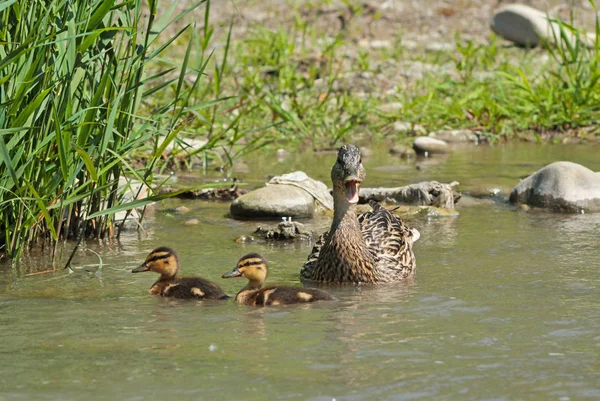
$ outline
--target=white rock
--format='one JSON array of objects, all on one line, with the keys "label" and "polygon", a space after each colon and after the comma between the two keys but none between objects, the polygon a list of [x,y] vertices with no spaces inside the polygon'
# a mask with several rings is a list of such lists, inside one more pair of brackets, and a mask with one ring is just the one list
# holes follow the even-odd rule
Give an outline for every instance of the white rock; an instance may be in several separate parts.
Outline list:
[{"label": "white rock", "polygon": [[230,208],[231,214],[237,218],[277,218],[285,216],[292,216],[295,218],[301,218],[312,217],[314,213],[314,199],[309,193],[302,189],[291,185],[270,185],[250,192],[243,195],[233,201]]},{"label": "white rock", "polygon": [[525,203],[532,206],[548,208],[557,211],[577,212],[582,211],[596,212],[600,211],[600,173],[596,173],[581,165],[570,162],[555,162],[543,168],[520,182],[512,191],[509,200],[513,203]]},{"label": "white rock", "polygon": [[[561,38],[559,24],[555,22],[549,21],[547,14],[541,11],[523,4],[509,4],[498,10],[493,16],[490,23],[491,29],[497,34],[521,46],[537,46],[541,40],[547,40],[554,43],[554,37]],[[582,37],[583,43],[589,46],[593,46],[594,34],[584,34]],[[568,29],[564,29],[568,39],[571,43],[575,43],[575,37]]]}]

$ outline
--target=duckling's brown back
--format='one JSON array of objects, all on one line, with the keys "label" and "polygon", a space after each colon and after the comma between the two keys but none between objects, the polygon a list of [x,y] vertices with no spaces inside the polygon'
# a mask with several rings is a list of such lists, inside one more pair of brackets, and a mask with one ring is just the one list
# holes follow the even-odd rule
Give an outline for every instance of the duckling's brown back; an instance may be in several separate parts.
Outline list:
[{"label": "duckling's brown back", "polygon": [[254,305],[260,305],[265,306],[313,302],[321,300],[334,300],[335,298],[329,294],[321,290],[288,286],[271,286],[260,289],[256,293],[254,299]]},{"label": "duckling's brown back", "polygon": [[183,299],[225,299],[229,298],[219,286],[205,279],[197,277],[185,277],[176,280],[164,289],[161,295],[167,297],[171,297]]}]

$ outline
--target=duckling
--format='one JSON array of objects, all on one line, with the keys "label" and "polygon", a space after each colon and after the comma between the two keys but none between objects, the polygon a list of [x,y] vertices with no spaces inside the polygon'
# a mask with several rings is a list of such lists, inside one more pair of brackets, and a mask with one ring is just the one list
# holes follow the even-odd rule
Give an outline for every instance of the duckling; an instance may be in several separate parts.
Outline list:
[{"label": "duckling", "polygon": [[263,287],[265,281],[268,273],[267,262],[262,256],[256,253],[251,253],[242,257],[237,263],[236,267],[232,271],[222,275],[223,278],[229,278],[242,276],[248,279],[248,285],[241,290],[235,297],[236,303],[244,305],[263,306],[289,304],[312,302],[320,300],[333,300],[336,298],[325,292],[317,289],[293,287],[294,286],[273,286]]},{"label": "duckling", "polygon": [[166,247],[160,247],[153,250],[146,258],[145,262],[131,271],[134,273],[152,271],[161,274],[160,278],[153,284],[148,294],[185,299],[225,299],[229,298],[218,285],[200,277],[178,277],[179,267],[179,260],[177,254],[172,248]]}]

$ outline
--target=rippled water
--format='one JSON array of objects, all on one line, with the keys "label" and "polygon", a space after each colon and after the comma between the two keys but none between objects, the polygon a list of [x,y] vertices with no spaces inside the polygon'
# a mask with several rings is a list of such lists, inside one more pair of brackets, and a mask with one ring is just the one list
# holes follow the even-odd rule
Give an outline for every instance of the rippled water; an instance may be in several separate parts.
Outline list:
[{"label": "rippled water", "polygon": [[[86,245],[102,256],[102,267],[93,252],[78,253],[74,264],[89,271],[26,275],[47,268],[42,259],[33,255],[17,267],[0,266],[0,400],[270,400],[600,400],[600,215],[561,215],[517,210],[498,198],[481,200],[464,198],[459,204],[459,218],[415,218],[409,222],[422,232],[416,247],[418,270],[414,283],[369,287],[328,288],[339,300],[320,304],[257,309],[226,302],[178,301],[147,296],[146,292],[156,277],[150,273],[133,275],[129,272],[155,245],[173,245],[180,253],[184,273],[202,275],[218,282],[232,295],[243,285],[242,281],[218,279],[244,252],[259,251],[271,261],[270,283],[299,284],[298,271],[311,247],[307,244],[240,244],[233,241],[236,236],[253,231],[257,224],[226,219],[227,204],[173,201],[150,218],[147,236],[129,233],[120,243]],[[379,148],[365,162],[368,174],[365,186],[396,186],[423,180],[460,181],[462,191],[480,193],[492,188],[510,189],[519,178],[554,160],[572,160],[600,171],[599,147],[522,145],[459,151],[442,160],[403,164]],[[249,160],[247,166],[252,173],[237,172],[248,182],[262,182],[265,176],[301,168],[326,182],[334,155],[301,155],[283,165],[270,156]],[[176,215],[167,209],[183,203],[192,210],[188,215]],[[199,218],[201,225],[183,225],[189,218]],[[328,220],[310,223],[315,227],[327,226]]]}]

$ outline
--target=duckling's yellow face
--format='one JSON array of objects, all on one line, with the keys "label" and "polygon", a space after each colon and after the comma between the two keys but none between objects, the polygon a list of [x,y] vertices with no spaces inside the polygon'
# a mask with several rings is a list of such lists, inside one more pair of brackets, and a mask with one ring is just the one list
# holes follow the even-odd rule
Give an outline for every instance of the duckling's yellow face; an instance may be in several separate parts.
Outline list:
[{"label": "duckling's yellow face", "polygon": [[363,166],[359,148],[353,144],[348,144],[341,147],[339,151],[337,160],[331,171],[331,177],[334,189],[334,197],[337,195],[346,199],[348,203],[354,204],[358,202],[359,198],[359,186],[366,177],[366,172]]},{"label": "duckling's yellow face", "polygon": [[160,247],[152,251],[147,257],[144,263],[143,263],[131,272],[135,273],[147,271],[152,271],[160,274],[164,277],[174,277],[178,271],[178,258],[173,249],[166,247]]},{"label": "duckling's yellow face", "polygon": [[231,271],[222,275],[223,278],[244,277],[253,283],[258,283],[262,284],[266,279],[268,273],[266,260],[260,255],[255,253],[251,253],[244,256],[239,260],[235,268]]}]

